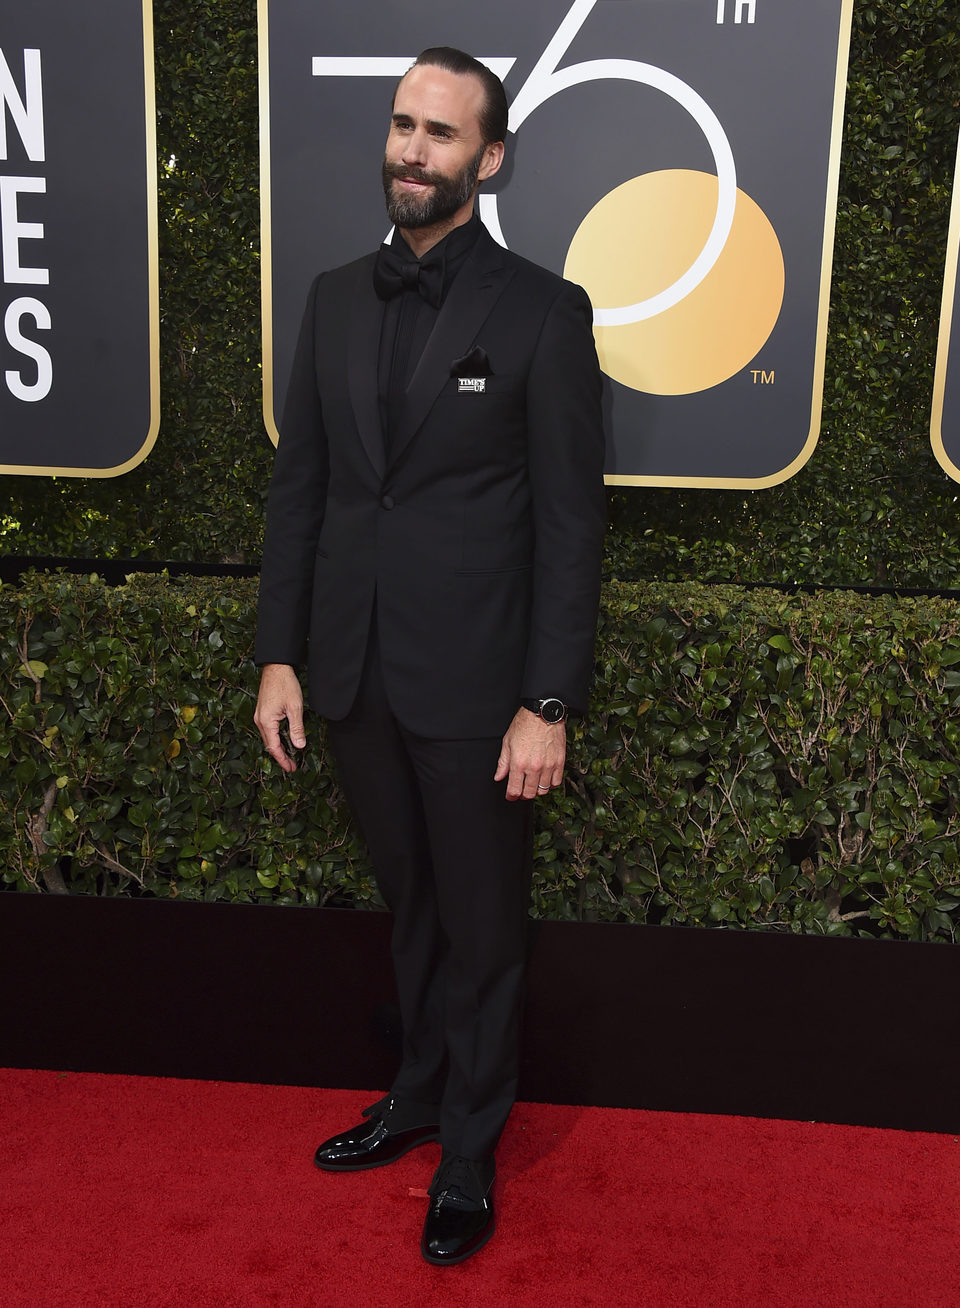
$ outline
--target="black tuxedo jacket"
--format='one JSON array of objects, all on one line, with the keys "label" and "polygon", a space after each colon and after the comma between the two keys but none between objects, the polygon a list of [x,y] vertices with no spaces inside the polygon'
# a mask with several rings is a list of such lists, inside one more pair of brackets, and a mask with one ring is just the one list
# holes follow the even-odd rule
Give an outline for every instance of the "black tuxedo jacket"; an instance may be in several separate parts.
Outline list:
[{"label": "black tuxedo jacket", "polygon": [[[387,461],[380,421],[377,377],[382,306],[372,285],[373,255],[319,276],[311,286],[294,362],[269,497],[255,655],[257,662],[308,663],[311,706],[335,720],[348,714],[358,687],[375,604],[385,686],[395,715],[412,732],[439,740],[500,735],[524,697],[556,696],[582,710],[591,677],[605,515],[600,384],[589,301],[583,290],[499,247],[484,229],[452,284],[410,383]],[[476,384],[464,386],[453,365],[477,347],[484,353],[458,371],[482,374]]]}]

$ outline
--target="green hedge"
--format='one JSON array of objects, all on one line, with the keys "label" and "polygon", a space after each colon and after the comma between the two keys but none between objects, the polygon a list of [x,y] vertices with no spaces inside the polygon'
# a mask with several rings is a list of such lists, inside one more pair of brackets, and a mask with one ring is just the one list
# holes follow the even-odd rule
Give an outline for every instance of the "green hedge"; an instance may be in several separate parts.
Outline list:
[{"label": "green hedge", "polygon": [[[901,584],[932,588],[956,587],[960,566],[957,489],[934,461],[927,432],[960,98],[960,33],[955,0],[856,0],[847,95],[821,442],[809,464],[790,482],[763,492],[645,489],[616,491],[608,543],[608,575],[629,579]],[[256,560],[261,552],[263,499],[272,451],[262,427],[259,399],[258,134],[255,0],[155,0],[161,278],[162,425],[155,450],[141,467],[115,482],[9,477],[0,479],[0,546],[6,553],[101,558]]]},{"label": "green hedge", "polygon": [[[719,586],[615,583],[604,592],[594,713],[574,729],[570,774],[563,790],[539,806],[533,912],[546,917],[734,926],[836,935],[862,934],[952,940],[960,917],[960,775],[960,605],[945,600],[872,598],[846,593],[811,596]],[[249,661],[254,582],[136,576],[118,588],[62,575],[38,575],[0,589],[0,756],[0,862],[7,885],[19,890],[365,906],[379,902],[361,851],[349,829],[316,723],[304,765],[292,780],[264,758],[251,724],[256,675]]]}]

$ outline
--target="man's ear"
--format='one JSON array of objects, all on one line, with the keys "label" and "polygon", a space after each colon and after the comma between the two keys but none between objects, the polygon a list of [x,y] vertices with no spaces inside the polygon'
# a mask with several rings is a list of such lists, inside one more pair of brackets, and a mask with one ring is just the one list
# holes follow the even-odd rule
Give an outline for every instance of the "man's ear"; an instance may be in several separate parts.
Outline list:
[{"label": "man's ear", "polygon": [[504,155],[504,143],[500,141],[486,144],[478,173],[478,180],[482,182],[493,176],[499,169],[502,163]]}]

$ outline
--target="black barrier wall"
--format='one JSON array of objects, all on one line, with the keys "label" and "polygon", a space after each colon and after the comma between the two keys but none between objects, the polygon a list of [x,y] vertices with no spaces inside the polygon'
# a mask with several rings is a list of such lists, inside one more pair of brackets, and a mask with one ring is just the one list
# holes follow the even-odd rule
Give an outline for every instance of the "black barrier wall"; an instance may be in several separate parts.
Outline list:
[{"label": "black barrier wall", "polygon": [[[960,952],[928,946],[608,925],[533,923],[520,1098],[553,1102],[826,1121],[955,1133],[960,1125],[960,1032],[954,1004]],[[0,983],[18,998],[5,1025],[0,1054],[5,1065],[371,1089],[386,1088],[395,1070],[399,1037],[389,961],[389,918],[384,914],[328,910],[312,913],[233,906],[160,904],[16,896],[0,917]]]}]

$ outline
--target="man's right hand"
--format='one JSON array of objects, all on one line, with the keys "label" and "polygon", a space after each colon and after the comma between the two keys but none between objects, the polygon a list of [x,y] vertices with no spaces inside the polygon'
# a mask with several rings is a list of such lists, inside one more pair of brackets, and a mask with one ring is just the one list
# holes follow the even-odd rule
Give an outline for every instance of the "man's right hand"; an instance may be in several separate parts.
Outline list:
[{"label": "man's right hand", "polygon": [[275,663],[263,665],[258,699],[254,720],[267,751],[285,772],[296,771],[296,763],[286,751],[280,737],[280,724],[286,719],[292,745],[299,750],[307,745],[303,722],[303,698],[299,680],[293,666]]}]

